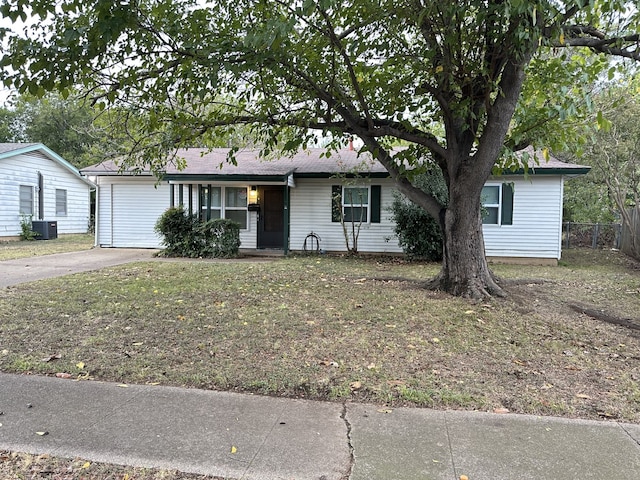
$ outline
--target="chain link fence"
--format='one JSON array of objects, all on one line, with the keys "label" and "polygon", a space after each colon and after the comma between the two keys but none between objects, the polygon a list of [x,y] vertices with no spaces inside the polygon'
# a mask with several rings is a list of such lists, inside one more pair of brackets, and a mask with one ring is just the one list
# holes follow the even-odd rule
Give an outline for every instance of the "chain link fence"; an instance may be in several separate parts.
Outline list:
[{"label": "chain link fence", "polygon": [[621,244],[622,230],[621,224],[615,223],[585,223],[563,222],[563,244],[564,248],[573,248],[584,247],[596,249],[599,248],[612,248],[619,249]]}]

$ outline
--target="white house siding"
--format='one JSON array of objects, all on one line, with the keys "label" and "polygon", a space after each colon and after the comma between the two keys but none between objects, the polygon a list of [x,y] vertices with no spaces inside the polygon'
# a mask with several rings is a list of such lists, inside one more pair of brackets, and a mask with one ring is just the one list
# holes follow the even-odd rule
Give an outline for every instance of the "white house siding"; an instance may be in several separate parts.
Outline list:
[{"label": "white house siding", "polygon": [[[157,184],[155,178],[150,176],[125,177],[121,176],[100,176],[97,181],[99,185],[97,205],[99,212],[96,233],[96,244],[103,247],[146,248],[162,248],[162,237],[155,232],[154,228],[158,219],[170,206],[170,186],[165,182]],[[255,212],[250,212],[248,223],[249,229],[240,231],[241,248],[256,248],[256,227],[257,217]],[[198,209],[197,185],[194,185],[192,203],[194,210]],[[188,206],[188,186],[185,184],[183,203]],[[174,202],[178,202],[177,187]]]},{"label": "white house siding", "polygon": [[[331,215],[332,201],[332,185],[338,185],[341,181],[334,179],[296,179],[296,187],[290,189],[290,250],[295,251],[303,250],[305,239],[309,233],[313,232],[320,237],[320,248],[326,251],[346,251],[346,245],[341,223],[332,221]],[[402,249],[398,246],[398,240],[394,233],[394,226],[389,208],[393,200],[394,187],[390,179],[372,179],[368,184],[381,186],[381,223],[362,223],[358,241],[358,248],[359,252],[394,253],[401,253]]]},{"label": "white house siding", "polygon": [[562,197],[563,191],[563,180],[561,176],[546,176],[540,175],[526,179],[522,177],[515,178],[506,176],[498,179],[488,181],[487,185],[513,182],[514,186],[513,217],[513,225],[483,225],[486,256],[493,257],[535,258],[559,259],[561,254]]},{"label": "white house siding", "polygon": [[[489,181],[487,185],[514,182],[513,225],[485,225],[483,229],[487,257],[536,258],[559,259],[561,251],[561,226],[563,181],[561,176],[539,176],[527,178],[509,176]],[[153,230],[159,216],[170,206],[169,184],[163,183],[155,187],[155,180],[151,177],[99,176],[97,244],[101,246],[156,248],[161,247],[161,239]],[[320,248],[326,251],[346,251],[341,223],[331,221],[332,186],[341,183],[336,179],[311,179],[297,178],[295,187],[290,189],[290,251],[302,251],[306,236],[312,232],[320,237]],[[389,209],[393,199],[394,186],[390,179],[372,179],[370,185],[381,185],[381,222],[362,224],[358,245],[360,253],[401,253]],[[255,212],[249,212],[248,230],[241,231],[241,248],[256,248],[257,216]],[[193,207],[197,209],[197,185],[193,185]],[[185,185],[183,202],[188,205]]]},{"label": "white house siding", "polygon": [[114,177],[106,176],[99,178],[97,206],[99,210],[96,238],[97,245],[104,247],[147,248],[159,248],[162,238],[154,232],[154,226],[160,216],[169,206],[169,189],[166,183],[156,185],[154,177]]},{"label": "white house siding", "polygon": [[[88,229],[90,212],[90,186],[78,176],[45,155],[38,152],[33,152],[0,159],[0,237],[7,236],[17,236],[21,233],[19,205],[19,191],[20,185],[27,185],[33,187],[34,220],[40,220],[40,212],[38,212],[38,172],[42,173],[44,185],[44,209],[42,219],[48,221],[57,221],[57,234],[80,233],[86,233]],[[56,215],[56,189],[67,190],[67,215]]]}]

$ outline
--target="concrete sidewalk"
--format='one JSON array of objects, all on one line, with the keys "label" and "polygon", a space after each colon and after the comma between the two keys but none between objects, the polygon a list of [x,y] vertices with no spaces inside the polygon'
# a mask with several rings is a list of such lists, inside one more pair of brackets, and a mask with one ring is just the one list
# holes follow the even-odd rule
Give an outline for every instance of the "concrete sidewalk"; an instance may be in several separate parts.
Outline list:
[{"label": "concrete sidewalk", "polygon": [[[605,422],[574,421],[556,418],[403,408],[392,409],[366,404],[317,402],[167,387],[124,385],[43,377],[0,374],[0,449],[38,453],[138,466],[159,467],[236,479],[357,480],[381,479],[457,480],[464,474],[471,480],[590,480],[627,480],[640,477],[640,425]],[[42,437],[35,432],[48,432]]]}]

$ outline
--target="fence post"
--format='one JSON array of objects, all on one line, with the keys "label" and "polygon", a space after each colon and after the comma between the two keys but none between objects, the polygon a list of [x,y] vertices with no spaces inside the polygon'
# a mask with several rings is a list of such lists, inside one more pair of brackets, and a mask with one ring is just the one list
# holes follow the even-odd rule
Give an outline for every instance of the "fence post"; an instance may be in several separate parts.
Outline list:
[{"label": "fence post", "polygon": [[599,223],[595,223],[593,228],[592,247],[592,249],[596,249],[597,248],[597,244],[599,232]]},{"label": "fence post", "polygon": [[565,225],[566,225],[565,242],[565,248],[570,248],[570,226],[571,222],[566,222]]}]

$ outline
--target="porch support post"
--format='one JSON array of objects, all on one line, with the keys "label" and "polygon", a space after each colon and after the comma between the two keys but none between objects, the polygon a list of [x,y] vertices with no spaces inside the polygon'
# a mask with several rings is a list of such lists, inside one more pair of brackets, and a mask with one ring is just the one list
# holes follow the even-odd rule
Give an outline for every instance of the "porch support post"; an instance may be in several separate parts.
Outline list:
[{"label": "porch support post", "polygon": [[283,243],[284,255],[288,255],[289,251],[289,230],[290,194],[290,187],[285,183],[284,190],[284,219],[283,223],[284,227],[283,238],[284,239]]}]

